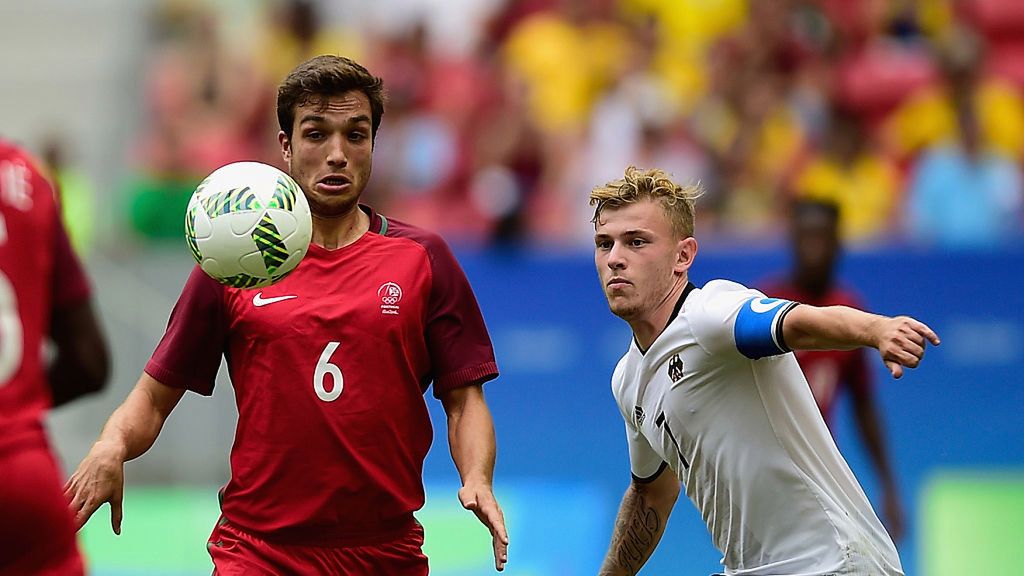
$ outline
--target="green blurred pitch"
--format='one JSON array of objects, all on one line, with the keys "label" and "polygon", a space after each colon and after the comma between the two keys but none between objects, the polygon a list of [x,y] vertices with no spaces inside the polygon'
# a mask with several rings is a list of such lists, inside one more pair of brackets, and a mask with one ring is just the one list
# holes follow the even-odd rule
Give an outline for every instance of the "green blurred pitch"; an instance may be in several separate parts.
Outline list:
[{"label": "green blurred pitch", "polygon": [[[108,506],[101,507],[80,534],[80,542],[92,576],[210,576],[213,567],[206,550],[206,541],[219,515],[217,487],[146,487],[130,488],[125,492],[122,536],[116,536],[111,532]],[[591,573],[597,568],[580,559],[598,559],[606,540],[600,529],[610,522],[609,496],[582,484],[520,481],[513,487],[498,487],[507,523],[514,535],[513,560],[504,573],[508,576],[537,576],[551,574],[574,576]],[[457,486],[430,483],[427,487],[427,505],[416,515],[426,529],[425,552],[430,559],[432,576],[475,576],[494,572],[490,535],[471,513],[461,508],[456,497]],[[550,514],[555,509],[570,510],[572,514]]]},{"label": "green blurred pitch", "polygon": [[967,473],[958,472],[935,475],[928,483],[923,494],[921,530],[921,564],[924,576],[962,576],[974,574],[997,575],[1024,574],[1024,474]]},{"label": "green blurred pitch", "polygon": [[[156,576],[210,575],[213,567],[206,550],[206,541],[220,514],[215,487],[145,487],[126,490],[124,501],[124,516],[121,536],[115,536],[110,527],[109,508],[105,506],[96,513],[82,532],[80,543],[89,565],[89,573],[95,576],[123,576],[144,574]],[[457,573],[474,571],[490,566],[492,562],[490,536],[472,514],[459,507],[428,505],[417,516],[429,530],[425,546],[433,570]]]}]

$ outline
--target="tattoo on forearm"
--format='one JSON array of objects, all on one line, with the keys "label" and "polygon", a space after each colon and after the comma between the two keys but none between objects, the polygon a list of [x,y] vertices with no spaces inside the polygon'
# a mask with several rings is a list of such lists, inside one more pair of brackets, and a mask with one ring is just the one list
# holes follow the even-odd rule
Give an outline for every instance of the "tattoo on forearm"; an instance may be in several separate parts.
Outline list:
[{"label": "tattoo on forearm", "polygon": [[621,574],[623,570],[630,575],[635,575],[653,551],[662,527],[662,520],[656,509],[650,506],[642,493],[632,493],[627,495],[617,520],[610,547],[599,576]]}]

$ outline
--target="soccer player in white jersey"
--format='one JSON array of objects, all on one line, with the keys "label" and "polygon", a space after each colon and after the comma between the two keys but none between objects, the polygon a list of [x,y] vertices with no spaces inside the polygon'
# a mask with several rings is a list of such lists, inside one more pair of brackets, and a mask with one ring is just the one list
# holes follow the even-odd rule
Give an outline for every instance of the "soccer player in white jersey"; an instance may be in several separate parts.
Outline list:
[{"label": "soccer player in white jersey", "polygon": [[908,317],[884,317],[841,306],[817,307],[776,299],[727,280],[714,280],[697,289],[687,278],[699,248],[693,234],[695,187],[680,186],[662,171],[628,168],[624,178],[593,189],[589,200],[595,208],[595,262],[611,311],[631,325],[634,339],[613,373],[612,389],[625,422],[633,479],[621,503],[609,551],[600,572],[602,576],[637,574],[657,545],[681,488],[698,508],[718,548],[726,576],[894,576],[903,574],[897,551],[827,429],[791,350],[876,348],[894,377],[919,364],[929,341],[936,346],[940,340],[927,325]]}]

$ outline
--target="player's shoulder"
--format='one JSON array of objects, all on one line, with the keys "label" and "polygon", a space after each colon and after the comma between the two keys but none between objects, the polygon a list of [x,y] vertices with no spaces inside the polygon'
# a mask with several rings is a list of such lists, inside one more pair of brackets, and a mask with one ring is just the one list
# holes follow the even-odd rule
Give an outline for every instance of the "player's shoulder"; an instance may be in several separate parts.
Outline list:
[{"label": "player's shoulder", "polygon": [[620,358],[617,363],[612,373],[612,379],[613,383],[622,381],[625,377],[626,368],[629,354],[627,353]]},{"label": "player's shoulder", "polygon": [[26,214],[27,218],[57,221],[58,217],[55,208],[57,200],[52,179],[46,165],[24,148],[12,142],[0,138],[0,185],[6,204],[19,206],[19,214]]},{"label": "player's shoulder", "polygon": [[688,300],[684,305],[684,314],[687,320],[685,324],[696,339],[708,345],[710,338],[724,337],[729,324],[744,304],[754,298],[763,297],[761,293],[732,280],[716,279],[708,282],[700,289],[691,294],[692,302]]},{"label": "player's shoulder", "polygon": [[432,258],[438,254],[450,254],[451,250],[447,243],[440,234],[401,220],[395,219],[373,211],[371,217],[373,221],[374,229],[378,230],[380,235],[390,239],[399,239],[411,241],[424,249]]},{"label": "player's shoulder", "polygon": [[32,170],[42,178],[49,180],[49,175],[44,163],[26,149],[11,141],[0,138],[0,160],[11,161],[20,161]]},{"label": "player's shoulder", "polygon": [[198,294],[209,297],[219,298],[227,292],[238,293],[246,293],[249,289],[235,288],[230,288],[222,284],[206,273],[202,269],[197,263],[192,268],[187,278],[183,289],[184,293],[195,295]]},{"label": "player's shoulder", "polygon": [[744,285],[734,281],[723,279],[715,279],[707,282],[698,292],[698,301],[706,301],[730,296],[737,297],[760,294],[760,293]]},{"label": "player's shoulder", "polygon": [[0,159],[11,159],[17,157],[22,157],[27,154],[23,148],[8,140],[0,137]]},{"label": "player's shoulder", "polygon": [[618,401],[623,397],[628,379],[629,352],[620,358],[615,367],[612,373],[611,386],[614,398]]}]

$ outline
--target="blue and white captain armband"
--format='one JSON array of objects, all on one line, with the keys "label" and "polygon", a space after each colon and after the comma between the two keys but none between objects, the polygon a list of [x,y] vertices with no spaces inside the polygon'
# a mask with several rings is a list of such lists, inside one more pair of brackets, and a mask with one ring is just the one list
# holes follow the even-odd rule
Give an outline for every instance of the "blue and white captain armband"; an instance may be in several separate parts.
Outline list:
[{"label": "blue and white captain armband", "polygon": [[787,313],[799,304],[789,300],[754,297],[743,303],[736,317],[734,328],[734,336],[738,351],[748,358],[755,359],[787,353],[791,351],[785,344],[782,331],[783,321]]}]

